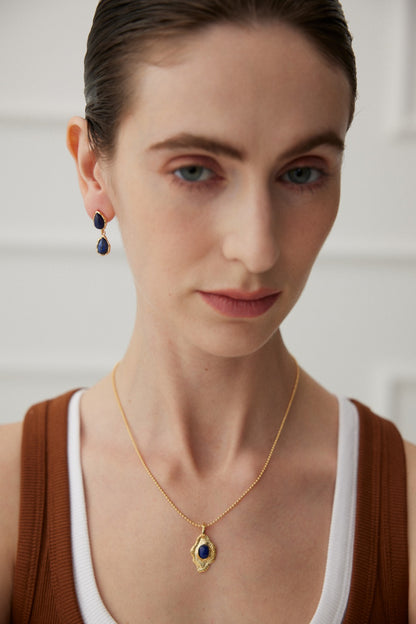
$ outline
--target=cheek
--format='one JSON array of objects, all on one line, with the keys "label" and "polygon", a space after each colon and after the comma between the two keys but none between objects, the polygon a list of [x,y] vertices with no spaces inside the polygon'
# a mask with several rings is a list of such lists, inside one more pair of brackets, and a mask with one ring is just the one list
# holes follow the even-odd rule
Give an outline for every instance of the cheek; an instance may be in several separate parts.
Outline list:
[{"label": "cheek", "polygon": [[211,246],[211,232],[194,208],[186,212],[183,207],[170,205],[166,202],[153,201],[146,203],[142,202],[137,210],[120,224],[127,256],[135,279],[137,283],[154,282],[147,285],[153,288],[163,282],[183,276],[184,272],[192,272],[207,255]]},{"label": "cheek", "polygon": [[311,247],[311,253],[316,254],[318,253],[330,232],[336,219],[338,209],[338,205],[331,204],[322,208],[322,211],[317,214],[312,214],[307,227],[306,231],[304,231],[305,243],[306,245]]},{"label": "cheek", "polygon": [[334,224],[338,211],[339,193],[334,193],[328,198],[323,198],[298,207],[291,207],[290,215],[286,215],[285,235],[280,244],[284,255],[292,260],[291,264],[296,265],[299,272],[309,271]]}]

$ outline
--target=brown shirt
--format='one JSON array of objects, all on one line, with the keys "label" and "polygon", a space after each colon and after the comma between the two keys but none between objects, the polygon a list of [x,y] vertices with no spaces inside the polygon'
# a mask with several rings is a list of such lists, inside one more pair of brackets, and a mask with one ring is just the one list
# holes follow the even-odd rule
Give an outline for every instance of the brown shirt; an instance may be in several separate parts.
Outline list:
[{"label": "brown shirt", "polygon": [[[22,470],[19,539],[15,575],[11,623],[16,624],[83,624],[77,601],[73,577],[71,546],[69,489],[67,461],[67,414],[72,392],[32,407],[25,417],[22,446]],[[350,595],[343,624],[408,624],[408,567],[407,534],[406,471],[403,443],[399,433],[393,424],[375,415],[362,405],[357,403],[360,419],[360,431],[356,526],[353,567]]]}]

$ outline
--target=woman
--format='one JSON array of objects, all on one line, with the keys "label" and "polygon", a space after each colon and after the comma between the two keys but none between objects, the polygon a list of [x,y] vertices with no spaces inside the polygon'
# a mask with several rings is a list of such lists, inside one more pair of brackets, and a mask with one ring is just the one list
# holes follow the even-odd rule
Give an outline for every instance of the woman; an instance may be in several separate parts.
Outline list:
[{"label": "woman", "polygon": [[2,485],[1,622],[313,622],[416,622],[415,551],[416,448],[403,444],[395,428],[360,406],[335,397],[302,371],[283,343],[279,328],[300,295],[316,257],[337,215],[344,138],[353,116],[356,91],[354,57],[341,6],[333,0],[231,0],[141,1],[102,0],[97,9],[86,55],[86,119],[72,118],[68,130],[68,147],[75,160],[86,210],[101,234],[96,250],[105,255],[110,249],[105,226],[117,215],[137,292],[137,318],[129,348],[115,371],[94,387],[33,408],[24,421],[21,484],[18,479],[22,428],[14,425],[2,431],[1,457],[10,479]]}]

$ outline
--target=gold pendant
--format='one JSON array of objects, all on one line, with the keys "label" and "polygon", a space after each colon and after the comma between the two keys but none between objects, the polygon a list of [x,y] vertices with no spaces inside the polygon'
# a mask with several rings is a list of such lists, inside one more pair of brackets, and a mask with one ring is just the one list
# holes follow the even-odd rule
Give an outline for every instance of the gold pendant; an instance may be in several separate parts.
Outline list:
[{"label": "gold pendant", "polygon": [[202,526],[202,533],[198,537],[190,552],[195,565],[198,572],[205,572],[216,558],[216,550],[215,546],[208,536],[205,533],[205,526]]}]

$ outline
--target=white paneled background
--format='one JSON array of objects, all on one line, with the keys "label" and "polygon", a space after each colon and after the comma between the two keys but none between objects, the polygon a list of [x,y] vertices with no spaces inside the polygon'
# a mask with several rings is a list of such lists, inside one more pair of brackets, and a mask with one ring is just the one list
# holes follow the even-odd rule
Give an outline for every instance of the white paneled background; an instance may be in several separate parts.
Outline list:
[{"label": "white paneled background", "polygon": [[[66,122],[72,114],[83,114],[82,59],[96,0],[22,0],[15,2],[0,1],[0,178],[1,200],[0,253],[1,304],[0,309],[0,422],[20,420],[29,404],[79,385],[89,385],[107,372],[124,351],[133,324],[135,297],[115,224],[108,227],[113,252],[103,259],[94,252],[97,234],[83,210],[73,165],[65,147]],[[305,369],[333,391],[358,398],[396,422],[406,437],[416,442],[416,204],[415,194],[416,154],[416,27],[416,0],[344,0],[343,4],[354,36],[359,72],[359,98],[356,118],[348,137],[344,171],[343,195],[338,221],[322,253],[303,297],[283,327],[286,341]]]}]

